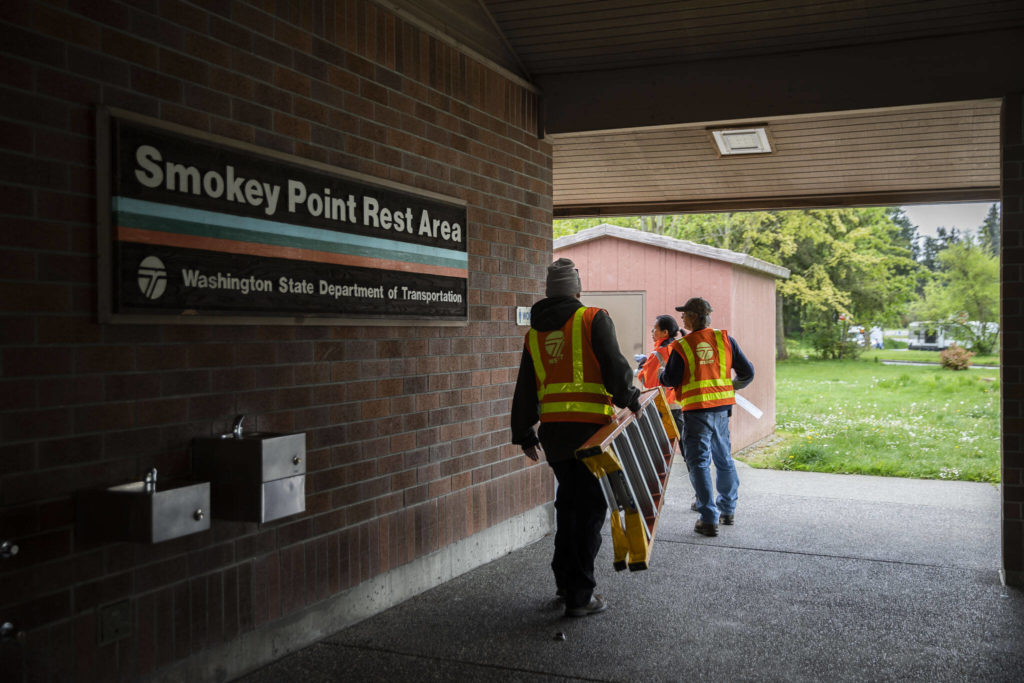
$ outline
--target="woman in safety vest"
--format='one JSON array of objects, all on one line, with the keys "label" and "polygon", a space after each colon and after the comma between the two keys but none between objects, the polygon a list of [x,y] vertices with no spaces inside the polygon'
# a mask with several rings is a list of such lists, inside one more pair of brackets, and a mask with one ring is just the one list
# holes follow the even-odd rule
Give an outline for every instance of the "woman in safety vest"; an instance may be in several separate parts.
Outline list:
[{"label": "woman in safety vest", "polygon": [[[659,375],[664,368],[671,354],[672,348],[672,343],[678,335],[679,327],[674,317],[670,315],[659,315],[656,319],[651,331],[654,349],[647,357],[639,368],[637,376],[644,388],[648,389],[660,386]],[[677,402],[674,388],[665,388],[665,394],[681,441],[683,433],[683,427],[682,406]]]}]

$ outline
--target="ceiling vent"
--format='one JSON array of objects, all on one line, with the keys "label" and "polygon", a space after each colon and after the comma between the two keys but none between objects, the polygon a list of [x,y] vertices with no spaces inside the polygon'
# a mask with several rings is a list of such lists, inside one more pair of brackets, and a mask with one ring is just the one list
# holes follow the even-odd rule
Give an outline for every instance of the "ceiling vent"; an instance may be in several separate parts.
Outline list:
[{"label": "ceiling vent", "polygon": [[741,128],[710,131],[717,146],[718,151],[721,156],[751,154],[767,154],[773,152],[766,128],[762,127],[753,127],[749,128]]}]

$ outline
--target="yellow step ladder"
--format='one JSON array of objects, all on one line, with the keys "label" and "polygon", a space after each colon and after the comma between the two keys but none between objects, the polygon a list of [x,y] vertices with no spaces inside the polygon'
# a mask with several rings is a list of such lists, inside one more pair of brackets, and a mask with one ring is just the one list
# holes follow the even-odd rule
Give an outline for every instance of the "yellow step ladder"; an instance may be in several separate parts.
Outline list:
[{"label": "yellow step ladder", "polygon": [[643,392],[640,397],[641,411],[636,416],[629,409],[620,409],[612,422],[597,432],[575,452],[575,457],[583,461],[600,481],[611,511],[611,532],[614,549],[614,567],[618,572],[627,568],[632,571],[647,569],[660,510],[663,504],[671,466],[680,438],[663,391],[660,387]]}]

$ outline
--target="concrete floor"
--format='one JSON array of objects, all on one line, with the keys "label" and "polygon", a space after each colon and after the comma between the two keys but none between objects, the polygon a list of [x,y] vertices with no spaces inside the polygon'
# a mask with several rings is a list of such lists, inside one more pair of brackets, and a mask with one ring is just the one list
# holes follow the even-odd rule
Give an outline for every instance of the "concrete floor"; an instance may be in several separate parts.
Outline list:
[{"label": "concrete floor", "polygon": [[648,571],[614,573],[608,535],[598,561],[599,590],[611,603],[608,612],[580,619],[563,618],[550,574],[551,537],[467,573],[242,678],[245,683],[341,681],[824,681],[1024,681],[1024,593],[1000,585],[999,491],[985,484],[757,470],[741,465],[741,498],[734,527],[721,527],[718,538],[705,538],[692,532],[691,488],[681,463],[671,479]]}]

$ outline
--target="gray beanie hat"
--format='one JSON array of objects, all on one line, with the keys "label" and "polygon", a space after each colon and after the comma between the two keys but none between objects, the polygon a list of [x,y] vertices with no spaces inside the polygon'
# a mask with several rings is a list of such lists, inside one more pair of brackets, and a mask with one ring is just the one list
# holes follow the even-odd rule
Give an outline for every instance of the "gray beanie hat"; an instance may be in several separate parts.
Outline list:
[{"label": "gray beanie hat", "polygon": [[548,266],[547,273],[545,295],[550,298],[554,297],[573,296],[581,292],[581,282],[578,271],[573,261],[567,258],[560,258]]}]

